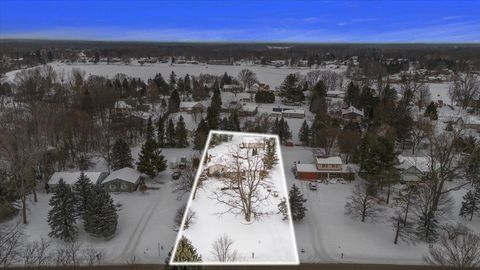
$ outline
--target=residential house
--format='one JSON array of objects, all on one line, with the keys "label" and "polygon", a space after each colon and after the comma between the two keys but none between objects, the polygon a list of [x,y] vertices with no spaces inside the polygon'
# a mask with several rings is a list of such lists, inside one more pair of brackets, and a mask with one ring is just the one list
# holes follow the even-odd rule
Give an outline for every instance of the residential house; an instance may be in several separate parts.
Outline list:
[{"label": "residential house", "polygon": [[364,115],[364,114],[363,110],[360,110],[354,107],[355,106],[350,106],[350,107],[342,109],[342,118],[345,120],[355,122],[359,122],[363,119]]},{"label": "residential house", "polygon": [[182,112],[193,113],[202,113],[206,111],[206,109],[204,105],[202,103],[198,102],[182,102],[181,101],[179,110]]},{"label": "residential house", "polygon": [[[55,188],[59,183],[61,178],[65,183],[66,184],[72,186],[77,182],[80,176],[81,172],[80,171],[70,172],[63,171],[59,172],[55,172],[50,178],[48,182],[48,187],[51,188]],[[89,179],[92,184],[99,184],[107,177],[108,173],[106,172],[84,172],[85,176]]]},{"label": "residential house", "polygon": [[102,181],[102,185],[104,189],[110,192],[132,192],[136,190],[142,179],[141,173],[134,169],[129,167],[126,167],[121,169],[113,171]]},{"label": "residential house", "polygon": [[403,183],[407,183],[409,184],[417,182],[422,179],[422,178],[429,170],[429,166],[430,162],[428,157],[406,156],[398,155],[399,164],[395,167],[400,170],[400,181]]},{"label": "residential house", "polygon": [[341,158],[337,156],[328,157],[322,156],[318,156],[314,154],[315,163],[295,163],[293,169],[297,179],[304,180],[327,179],[338,178],[342,178],[349,181],[354,180],[355,172],[354,168],[347,164],[343,164]]}]

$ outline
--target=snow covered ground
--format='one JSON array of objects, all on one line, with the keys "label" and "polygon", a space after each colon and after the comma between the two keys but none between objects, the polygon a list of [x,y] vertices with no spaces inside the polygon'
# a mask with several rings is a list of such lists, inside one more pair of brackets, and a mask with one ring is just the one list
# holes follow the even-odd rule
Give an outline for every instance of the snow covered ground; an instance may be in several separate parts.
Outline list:
[{"label": "snow covered ground", "polygon": [[[70,64],[55,62],[51,64],[58,74],[71,74],[72,69],[77,68],[85,71],[87,75],[102,75],[111,78],[117,74],[122,73],[132,77],[139,78],[146,80],[154,77],[157,73],[161,73],[166,78],[173,70],[179,76],[185,76],[186,74],[195,75],[205,74],[222,75],[226,72],[230,75],[236,77],[241,70],[247,68],[256,73],[257,77],[260,82],[268,84],[272,88],[279,86],[288,74],[295,73],[305,74],[312,70],[308,68],[289,68],[285,67],[277,68],[269,66],[248,66],[226,65],[209,65],[177,64],[171,65],[168,63],[160,63],[140,65],[107,64],[103,63],[93,64],[84,64],[80,63]],[[18,70],[6,73],[6,81],[12,81]],[[337,69],[330,65],[322,70],[330,70],[338,72],[342,72],[346,69],[343,67]]]},{"label": "snow covered ground", "polygon": [[[404,264],[423,264],[422,258],[428,250],[428,245],[420,242],[416,245],[411,245],[401,242],[397,245],[393,245],[394,233],[391,224],[388,220],[387,214],[376,223],[363,223],[344,214],[344,206],[354,187],[354,183],[348,184],[319,184],[317,191],[308,189],[308,182],[295,179],[291,169],[294,161],[311,162],[311,149],[303,147],[281,147],[285,166],[285,175],[290,186],[294,184],[299,187],[307,200],[306,206],[308,210],[305,219],[294,224],[299,252],[304,248],[304,253],[300,252],[300,261],[312,263],[318,262],[347,263]],[[480,217],[471,222],[466,221],[458,216],[462,198],[466,191],[462,189],[451,194],[456,202],[448,219],[452,221],[458,221],[480,234]],[[342,260],[341,253],[344,255]]]},{"label": "snow covered ground", "polygon": [[[282,198],[287,198],[287,190],[281,164],[276,164],[265,180],[271,183],[271,191],[269,195],[266,187],[259,187],[260,198],[268,194],[268,198],[258,206],[257,211],[261,211],[269,214],[258,219],[254,219],[250,222],[246,222],[243,215],[226,212],[230,208],[217,200],[215,194],[222,194],[229,191],[221,191],[225,184],[218,177],[209,177],[203,181],[196,194],[195,199],[191,199],[188,210],[195,212],[194,223],[187,228],[183,226],[179,234],[189,239],[202,257],[202,263],[219,263],[218,259],[212,254],[212,244],[218,237],[226,235],[233,240],[233,249],[238,251],[237,259],[226,263],[279,264],[298,264],[298,255],[291,220],[283,220],[283,216],[278,211],[278,205]],[[214,160],[233,159],[231,156],[233,148],[243,142],[246,138],[263,140],[264,136],[247,136],[235,134],[231,141],[223,143],[208,150],[208,154],[214,157],[207,165],[203,166],[201,170],[216,164]],[[278,197],[271,196],[278,191]],[[278,138],[273,135],[266,138]],[[262,149],[259,155],[263,155]],[[277,146],[280,144],[277,139]],[[240,150],[243,152],[248,150]]]}]

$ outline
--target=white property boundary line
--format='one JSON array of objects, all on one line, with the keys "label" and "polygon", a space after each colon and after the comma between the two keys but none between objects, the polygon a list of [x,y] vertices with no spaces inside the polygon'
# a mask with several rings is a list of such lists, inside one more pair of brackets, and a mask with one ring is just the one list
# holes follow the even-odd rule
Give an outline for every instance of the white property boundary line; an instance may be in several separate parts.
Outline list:
[{"label": "white property boundary line", "polygon": [[[176,266],[185,266],[228,265],[236,266],[237,265],[298,265],[300,264],[297,245],[293,223],[289,201],[289,194],[287,181],[285,175],[283,159],[280,144],[280,140],[278,135],[270,134],[253,133],[210,130],[202,155],[196,174],[194,183],[186,206],[181,225],[176,238],[175,244],[170,257],[169,265]],[[205,157],[209,147],[212,134],[227,135],[254,136],[268,138],[275,138],[279,161],[279,165],[281,165],[281,175],[284,181],[284,192],[287,206],[288,220],[291,234],[293,241],[293,246],[295,257],[294,261],[290,262],[267,261],[265,262],[250,262],[252,261],[239,262],[175,262],[174,259],[177,249],[178,244],[182,236],[184,230],[184,226],[188,211],[190,208],[200,175],[203,169]]]}]

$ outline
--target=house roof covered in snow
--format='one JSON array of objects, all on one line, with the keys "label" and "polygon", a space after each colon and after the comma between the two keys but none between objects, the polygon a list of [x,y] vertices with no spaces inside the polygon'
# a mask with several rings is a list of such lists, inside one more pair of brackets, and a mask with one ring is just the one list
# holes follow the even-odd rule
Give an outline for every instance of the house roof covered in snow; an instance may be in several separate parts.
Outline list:
[{"label": "house roof covered in snow", "polygon": [[363,111],[358,109],[353,106],[350,106],[350,107],[343,109],[342,110],[342,115],[349,114],[351,113],[359,115],[363,117],[364,116],[364,112]]},{"label": "house roof covered in snow", "polygon": [[101,182],[105,183],[118,179],[135,184],[136,183],[140,180],[141,174],[141,173],[134,169],[129,167],[124,167],[126,168],[119,169],[112,172]]},{"label": "house roof covered in snow", "polygon": [[424,173],[429,171],[429,166],[430,162],[428,157],[424,157],[406,156],[398,155],[398,159],[400,163],[398,166],[398,168],[403,170],[407,170],[412,167],[414,167],[421,172]]},{"label": "house roof covered in snow", "polygon": [[285,110],[281,113],[300,114],[305,114],[305,110],[301,109],[288,109],[286,110]]},{"label": "house roof covered in snow", "polygon": [[186,102],[182,101],[180,104],[180,108],[189,108],[200,107],[204,107],[202,103],[198,102]]},{"label": "house roof covered in snow", "polygon": [[319,164],[339,165],[340,165],[344,164],[343,163],[340,157],[336,156],[332,157],[324,157],[326,158],[321,157],[317,157],[316,159],[316,163]]},{"label": "house roof covered in snow", "polygon": [[[64,179],[63,180],[67,185],[71,185],[75,184],[78,180],[80,176],[81,172],[77,171],[78,172],[55,172],[51,177],[48,182],[49,185],[57,185],[60,181],[60,179]],[[104,178],[107,173],[105,172],[84,172],[84,173],[89,179],[91,183],[95,184],[99,182]]]}]

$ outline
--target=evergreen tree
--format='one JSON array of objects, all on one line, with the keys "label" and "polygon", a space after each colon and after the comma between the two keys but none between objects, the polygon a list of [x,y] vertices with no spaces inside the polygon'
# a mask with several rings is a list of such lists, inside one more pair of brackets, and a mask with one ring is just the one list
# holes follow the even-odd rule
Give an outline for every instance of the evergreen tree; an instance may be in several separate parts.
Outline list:
[{"label": "evergreen tree", "polygon": [[184,78],[184,91],[187,95],[191,94],[191,80],[189,74],[186,74]]},{"label": "evergreen tree", "polygon": [[310,141],[310,129],[306,121],[307,120],[305,120],[302,125],[299,132],[299,138],[300,140],[303,144],[304,145],[308,146]]},{"label": "evergreen tree", "polygon": [[199,255],[196,249],[186,237],[182,236],[177,245],[177,249],[175,254],[174,257],[174,261],[177,262],[201,262],[202,260],[200,253]]},{"label": "evergreen tree", "polygon": [[184,120],[182,116],[180,116],[178,121],[176,125],[175,131],[176,141],[176,147],[181,148],[187,147],[189,144],[187,138],[187,131],[186,129]]},{"label": "evergreen tree", "polygon": [[160,116],[157,122],[157,143],[159,147],[164,147],[165,145],[165,120],[166,116]]},{"label": "evergreen tree", "polygon": [[89,178],[85,175],[83,171],[82,171],[78,180],[73,186],[72,189],[75,201],[75,212],[77,217],[85,218],[84,217],[85,211],[88,199],[88,195],[93,186]]},{"label": "evergreen tree", "polygon": [[308,200],[303,197],[298,187],[297,188],[294,183],[289,193],[289,200],[292,216],[292,220],[295,221],[299,221],[303,219],[305,215],[305,211],[307,211],[307,209],[304,205],[304,203]]},{"label": "evergreen tree", "polygon": [[142,146],[139,156],[137,164],[137,170],[142,173],[144,173],[152,178],[155,177],[156,173],[156,169],[154,164],[156,147],[156,143],[152,140],[147,140]]},{"label": "evergreen tree", "polygon": [[171,93],[168,104],[168,112],[171,113],[178,112],[180,107],[180,101],[181,103],[180,97],[177,90],[173,90]]},{"label": "evergreen tree", "polygon": [[93,116],[94,109],[93,102],[92,98],[88,89],[86,89],[83,94],[82,100],[81,103],[81,110],[91,116]]},{"label": "evergreen tree", "polygon": [[168,146],[171,147],[175,147],[176,143],[175,141],[176,137],[175,132],[175,127],[172,119],[169,119],[167,128],[166,133],[166,141]]},{"label": "evergreen tree", "polygon": [[310,112],[315,113],[326,113],[327,109],[327,105],[326,100],[327,89],[323,81],[320,81],[313,87],[312,92],[312,96],[310,102]]},{"label": "evergreen tree", "polygon": [[350,82],[347,88],[347,90],[344,98],[344,102],[350,106],[359,107],[360,93],[360,88],[355,83],[351,82]]},{"label": "evergreen tree", "polygon": [[424,115],[428,117],[432,120],[437,120],[438,118],[437,108],[434,102],[432,101],[427,107],[425,111]]},{"label": "evergreen tree", "polygon": [[51,208],[48,213],[48,223],[51,229],[49,236],[52,237],[59,238],[65,241],[73,241],[76,237],[78,232],[75,223],[75,200],[71,189],[61,178],[57,186],[54,190],[54,193],[50,199],[49,204]]},{"label": "evergreen tree", "polygon": [[269,139],[265,140],[266,147],[266,151],[263,161],[265,168],[268,170],[272,169],[274,165],[278,163],[278,159],[276,149],[276,144],[274,139]]},{"label": "evergreen tree", "polygon": [[176,89],[176,75],[174,71],[172,71],[169,77],[169,85],[170,91],[172,91]]},{"label": "evergreen tree", "polygon": [[472,220],[474,215],[479,216],[480,216],[480,185],[477,185],[475,189],[473,190],[469,190],[463,197],[462,205],[460,210],[460,214],[463,218],[467,218],[468,217],[470,221]]},{"label": "evergreen tree", "polygon": [[103,187],[96,185],[90,190],[85,213],[85,221],[84,225],[87,232],[96,237],[109,238],[114,235],[117,227],[118,222],[118,218],[117,209],[109,193],[102,188]]},{"label": "evergreen tree", "polygon": [[194,149],[198,150],[202,150],[204,147],[208,136],[209,130],[209,128],[205,120],[203,119],[202,118],[198,125],[196,131],[195,129],[194,143],[193,141],[194,147]]},{"label": "evergreen tree", "polygon": [[213,106],[217,108],[217,110],[220,110],[221,108],[222,102],[221,97],[220,90],[217,85],[217,87],[214,87],[213,94],[211,101],[211,106]]},{"label": "evergreen tree", "polygon": [[267,91],[259,90],[261,91],[257,91],[254,98],[256,103],[274,103],[275,101],[275,96],[273,92],[271,91]]},{"label": "evergreen tree", "polygon": [[229,116],[229,117],[228,121],[231,128],[231,129],[228,130],[236,131],[240,131],[240,122],[238,117],[238,113],[237,110],[233,110]]},{"label": "evergreen tree", "polygon": [[111,167],[113,170],[117,170],[122,168],[127,167],[133,168],[133,163],[132,165],[133,160],[131,155],[131,151],[129,146],[128,145],[123,139],[119,138],[115,142],[113,146],[111,157]]},{"label": "evergreen tree", "polygon": [[272,128],[272,133],[275,134],[279,135],[280,141],[284,143],[285,142],[289,139],[291,139],[291,132],[287,122],[282,116],[279,121],[277,117]]},{"label": "evergreen tree", "polygon": [[304,100],[304,95],[302,91],[302,87],[299,85],[300,79],[298,75],[296,74],[288,74],[282,83],[280,87],[280,96],[282,96],[285,102],[300,102]]},{"label": "evergreen tree", "polygon": [[149,117],[147,122],[146,133],[146,140],[153,140],[154,138],[154,128],[153,126],[151,117]]},{"label": "evergreen tree", "polygon": [[288,218],[288,211],[286,203],[286,199],[284,197],[278,205],[279,213],[283,215],[283,220],[289,219]]},{"label": "evergreen tree", "polygon": [[209,106],[207,110],[207,121],[209,128],[214,130],[218,128],[220,120],[220,111],[214,106]]}]

